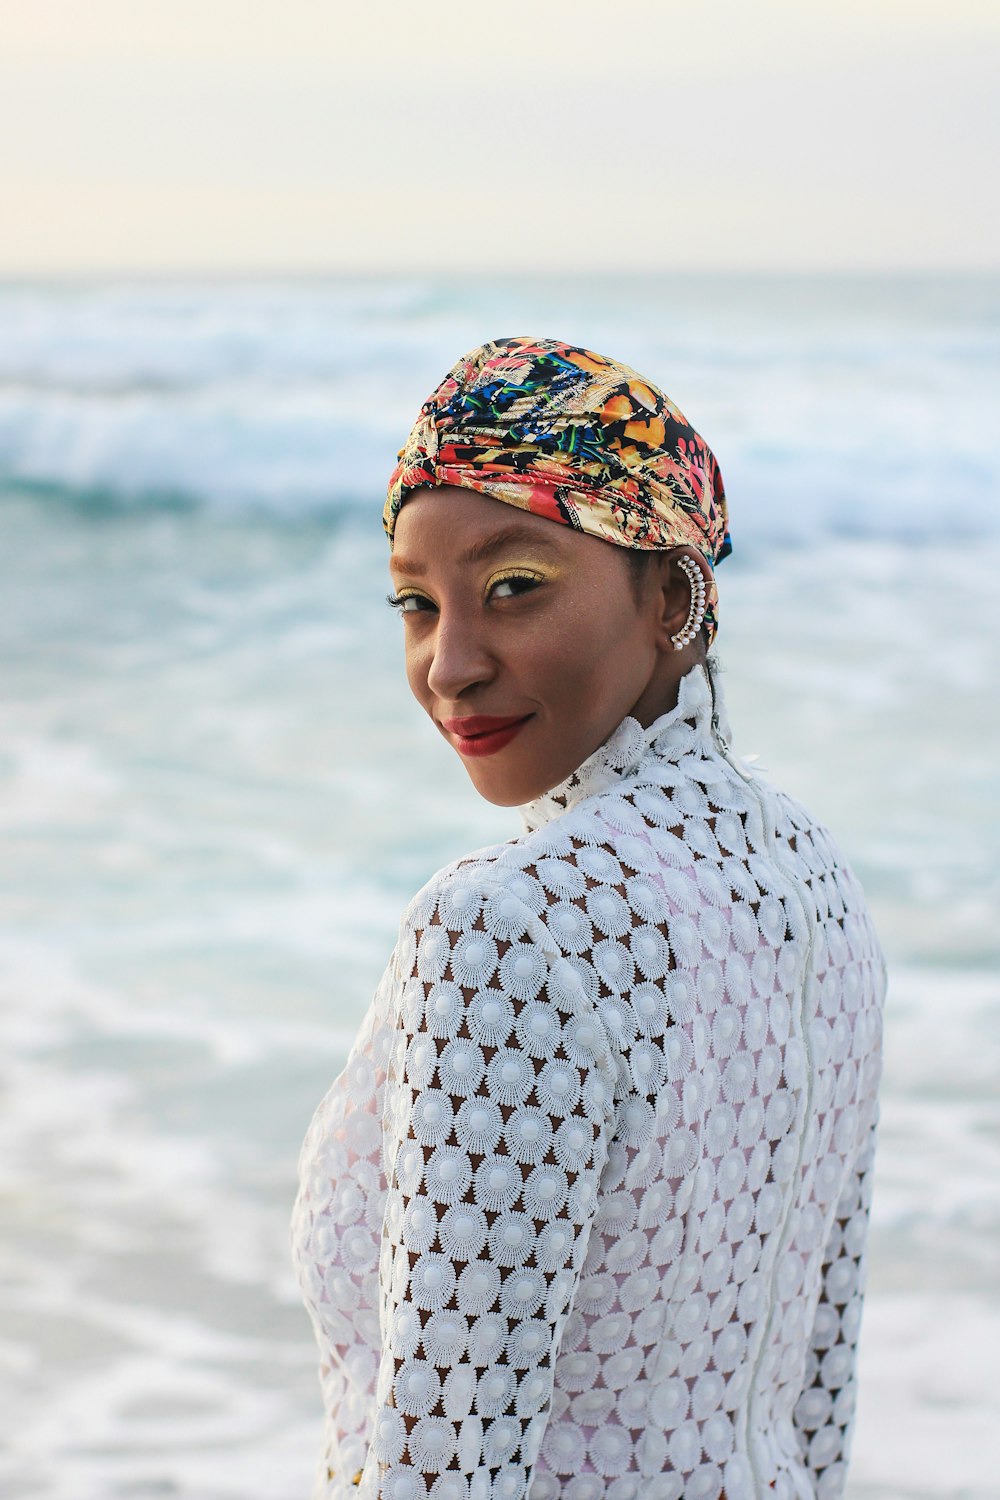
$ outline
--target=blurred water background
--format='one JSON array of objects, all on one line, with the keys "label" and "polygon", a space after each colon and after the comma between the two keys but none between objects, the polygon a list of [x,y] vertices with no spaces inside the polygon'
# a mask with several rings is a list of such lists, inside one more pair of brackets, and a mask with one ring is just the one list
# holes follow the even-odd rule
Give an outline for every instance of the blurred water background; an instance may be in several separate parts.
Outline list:
[{"label": "blurred water background", "polygon": [[294,1500],[307,1494],[320,1432],[315,1352],[288,1261],[287,1234],[298,1147],[313,1108],[339,1067],[391,948],[401,907],[442,862],[520,830],[516,813],[484,804],[407,693],[380,518],[384,480],[419,403],[458,354],[488,337],[525,332],[557,335],[620,356],[663,385],[715,448],[730,496],[734,553],[720,568],[720,655],[736,743],[832,826],[864,882],[891,964],[883,1120],[852,1486],[854,1500],[1000,1496],[1000,729],[999,280],[992,277],[675,277],[648,280],[127,282],[0,286],[0,1022],[2,1224],[0,1403],[7,1432],[0,1491],[55,1500]]}]

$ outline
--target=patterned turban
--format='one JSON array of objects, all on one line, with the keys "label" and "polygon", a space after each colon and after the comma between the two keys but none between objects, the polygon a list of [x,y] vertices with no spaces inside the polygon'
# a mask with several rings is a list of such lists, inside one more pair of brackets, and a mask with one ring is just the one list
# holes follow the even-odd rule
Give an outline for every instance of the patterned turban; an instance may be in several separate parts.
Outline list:
[{"label": "patterned turban", "polygon": [[727,502],[714,453],[667,396],[625,364],[555,339],[514,337],[491,340],[460,359],[425,401],[390,478],[382,521],[391,546],[398,512],[408,496],[423,485],[468,488],[623,547],[657,551],[689,544],[704,556],[710,567],[705,620],[710,645],[717,630],[716,564],[731,553]]}]

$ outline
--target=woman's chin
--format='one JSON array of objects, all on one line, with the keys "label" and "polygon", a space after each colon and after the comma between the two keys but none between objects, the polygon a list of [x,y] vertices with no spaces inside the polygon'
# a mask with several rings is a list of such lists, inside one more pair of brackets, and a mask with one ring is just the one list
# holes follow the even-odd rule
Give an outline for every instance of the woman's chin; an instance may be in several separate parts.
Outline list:
[{"label": "woman's chin", "polygon": [[502,779],[485,777],[470,772],[470,778],[477,793],[485,800],[494,805],[504,807],[515,807],[532,800],[532,794],[522,795],[518,789],[514,788]]},{"label": "woman's chin", "polygon": [[544,777],[522,766],[504,766],[498,763],[490,766],[485,759],[462,758],[465,768],[473,785],[480,796],[493,805],[509,807],[520,806],[539,796],[556,782],[546,782]]}]

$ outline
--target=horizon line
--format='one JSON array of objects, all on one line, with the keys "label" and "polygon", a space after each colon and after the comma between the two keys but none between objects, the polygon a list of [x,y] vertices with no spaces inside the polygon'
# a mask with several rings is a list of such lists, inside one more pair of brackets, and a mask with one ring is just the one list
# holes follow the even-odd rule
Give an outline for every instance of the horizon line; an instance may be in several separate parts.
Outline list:
[{"label": "horizon line", "polygon": [[276,265],[261,268],[212,266],[153,267],[149,266],[34,268],[0,268],[0,284],[67,283],[131,280],[158,281],[238,281],[282,280],[286,281],[434,279],[444,277],[472,282],[556,278],[563,280],[690,278],[784,278],[815,279],[837,277],[862,279],[975,278],[1000,278],[1000,263],[994,266],[942,265],[906,266],[695,266],[647,267],[628,265],[596,268],[530,267],[460,269],[452,266],[401,268],[358,266],[301,267]]}]

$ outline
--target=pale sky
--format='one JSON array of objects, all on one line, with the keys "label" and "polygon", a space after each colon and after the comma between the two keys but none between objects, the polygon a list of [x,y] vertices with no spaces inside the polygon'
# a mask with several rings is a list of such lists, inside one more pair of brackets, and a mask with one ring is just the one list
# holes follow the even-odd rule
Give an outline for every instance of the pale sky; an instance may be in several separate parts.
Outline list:
[{"label": "pale sky", "polygon": [[0,274],[83,272],[255,272],[672,269],[999,269],[1000,3],[989,0],[539,0],[503,7],[466,0],[84,0],[0,0]]}]

